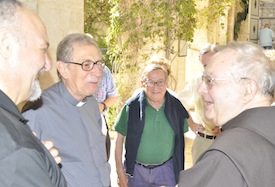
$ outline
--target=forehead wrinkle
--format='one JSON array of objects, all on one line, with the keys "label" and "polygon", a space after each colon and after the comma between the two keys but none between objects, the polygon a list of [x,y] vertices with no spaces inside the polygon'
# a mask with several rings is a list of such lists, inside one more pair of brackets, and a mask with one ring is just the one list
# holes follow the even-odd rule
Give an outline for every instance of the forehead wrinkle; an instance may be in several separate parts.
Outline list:
[{"label": "forehead wrinkle", "polygon": [[209,63],[205,68],[204,74],[207,75],[215,77],[219,76],[220,78],[221,76],[223,77],[227,75],[232,75],[232,71],[233,64],[236,60],[237,56],[237,52],[234,50],[230,49],[226,49],[218,52],[211,58]]}]

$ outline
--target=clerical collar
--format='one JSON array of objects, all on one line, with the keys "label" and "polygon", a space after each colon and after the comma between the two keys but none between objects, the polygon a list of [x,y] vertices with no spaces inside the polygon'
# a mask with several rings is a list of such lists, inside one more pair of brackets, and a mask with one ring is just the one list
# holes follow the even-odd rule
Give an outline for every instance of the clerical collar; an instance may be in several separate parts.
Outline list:
[{"label": "clerical collar", "polygon": [[77,107],[81,107],[87,102],[87,98],[86,97],[80,101],[76,104]]},{"label": "clerical collar", "polygon": [[86,99],[83,100],[76,104],[78,105],[75,106],[79,107],[81,107],[86,103]]}]

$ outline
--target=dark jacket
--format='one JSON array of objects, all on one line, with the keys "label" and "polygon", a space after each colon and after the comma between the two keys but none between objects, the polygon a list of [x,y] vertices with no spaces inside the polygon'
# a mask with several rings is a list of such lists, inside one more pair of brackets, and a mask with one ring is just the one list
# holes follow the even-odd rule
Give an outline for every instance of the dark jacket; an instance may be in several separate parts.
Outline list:
[{"label": "dark jacket", "polygon": [[258,108],[255,108],[245,111],[222,127],[223,131],[220,137],[215,140],[209,151],[214,150],[218,150],[228,156],[232,162],[238,169],[248,187],[256,187],[260,186],[265,187],[274,186],[275,182],[274,174],[275,172],[275,107],[262,107]]},{"label": "dark jacket", "polygon": [[29,127],[26,124],[27,120],[25,120],[14,103],[0,90],[0,174],[0,186],[33,186],[48,187],[52,186],[57,187],[67,187],[65,179],[62,174],[55,161],[50,154],[38,139],[33,134]]},{"label": "dark jacket", "polygon": [[275,170],[275,107],[259,107],[246,110],[222,126],[223,131],[218,136],[208,150],[202,154],[195,165],[191,168],[180,173],[179,187],[194,187],[198,186],[211,187],[269,187],[274,186],[275,182],[274,174]]},{"label": "dark jacket", "polygon": [[[126,153],[125,157],[126,167],[126,173],[132,176],[134,171],[135,163],[138,149],[145,122],[145,116],[146,100],[145,95],[143,90],[141,92],[127,101],[126,104],[129,108],[127,130]],[[184,169],[184,120],[189,117],[187,112],[178,99],[173,96],[167,91],[165,95],[165,107],[164,112],[166,116],[168,121],[172,128],[175,134],[175,145],[173,155],[173,159],[174,171],[176,180],[178,180],[179,172]]]}]

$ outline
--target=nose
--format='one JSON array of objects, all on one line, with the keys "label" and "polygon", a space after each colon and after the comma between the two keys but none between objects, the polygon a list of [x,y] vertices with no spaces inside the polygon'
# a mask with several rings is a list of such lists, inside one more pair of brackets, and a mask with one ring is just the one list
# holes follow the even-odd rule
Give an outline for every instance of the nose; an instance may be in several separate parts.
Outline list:
[{"label": "nose", "polygon": [[44,70],[46,71],[50,71],[52,67],[52,64],[50,59],[47,53],[45,55],[45,61]]},{"label": "nose", "polygon": [[199,85],[198,90],[197,90],[200,95],[202,95],[208,92],[207,86],[205,82],[203,80]]}]

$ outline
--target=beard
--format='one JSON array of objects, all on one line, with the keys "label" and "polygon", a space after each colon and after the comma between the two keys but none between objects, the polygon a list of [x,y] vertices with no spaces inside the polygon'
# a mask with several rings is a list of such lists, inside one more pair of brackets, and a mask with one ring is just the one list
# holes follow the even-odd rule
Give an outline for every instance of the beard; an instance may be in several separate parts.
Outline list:
[{"label": "beard", "polygon": [[34,101],[38,99],[40,98],[38,97],[40,97],[42,93],[42,88],[41,90],[40,84],[38,78],[39,77],[45,72],[45,70],[43,67],[38,73],[37,78],[33,83],[31,90],[31,95],[30,93],[29,101]]},{"label": "beard", "polygon": [[33,84],[32,87],[31,96],[30,94],[29,101],[34,101],[36,100],[41,96],[42,92],[39,81],[40,80],[36,79]]}]

